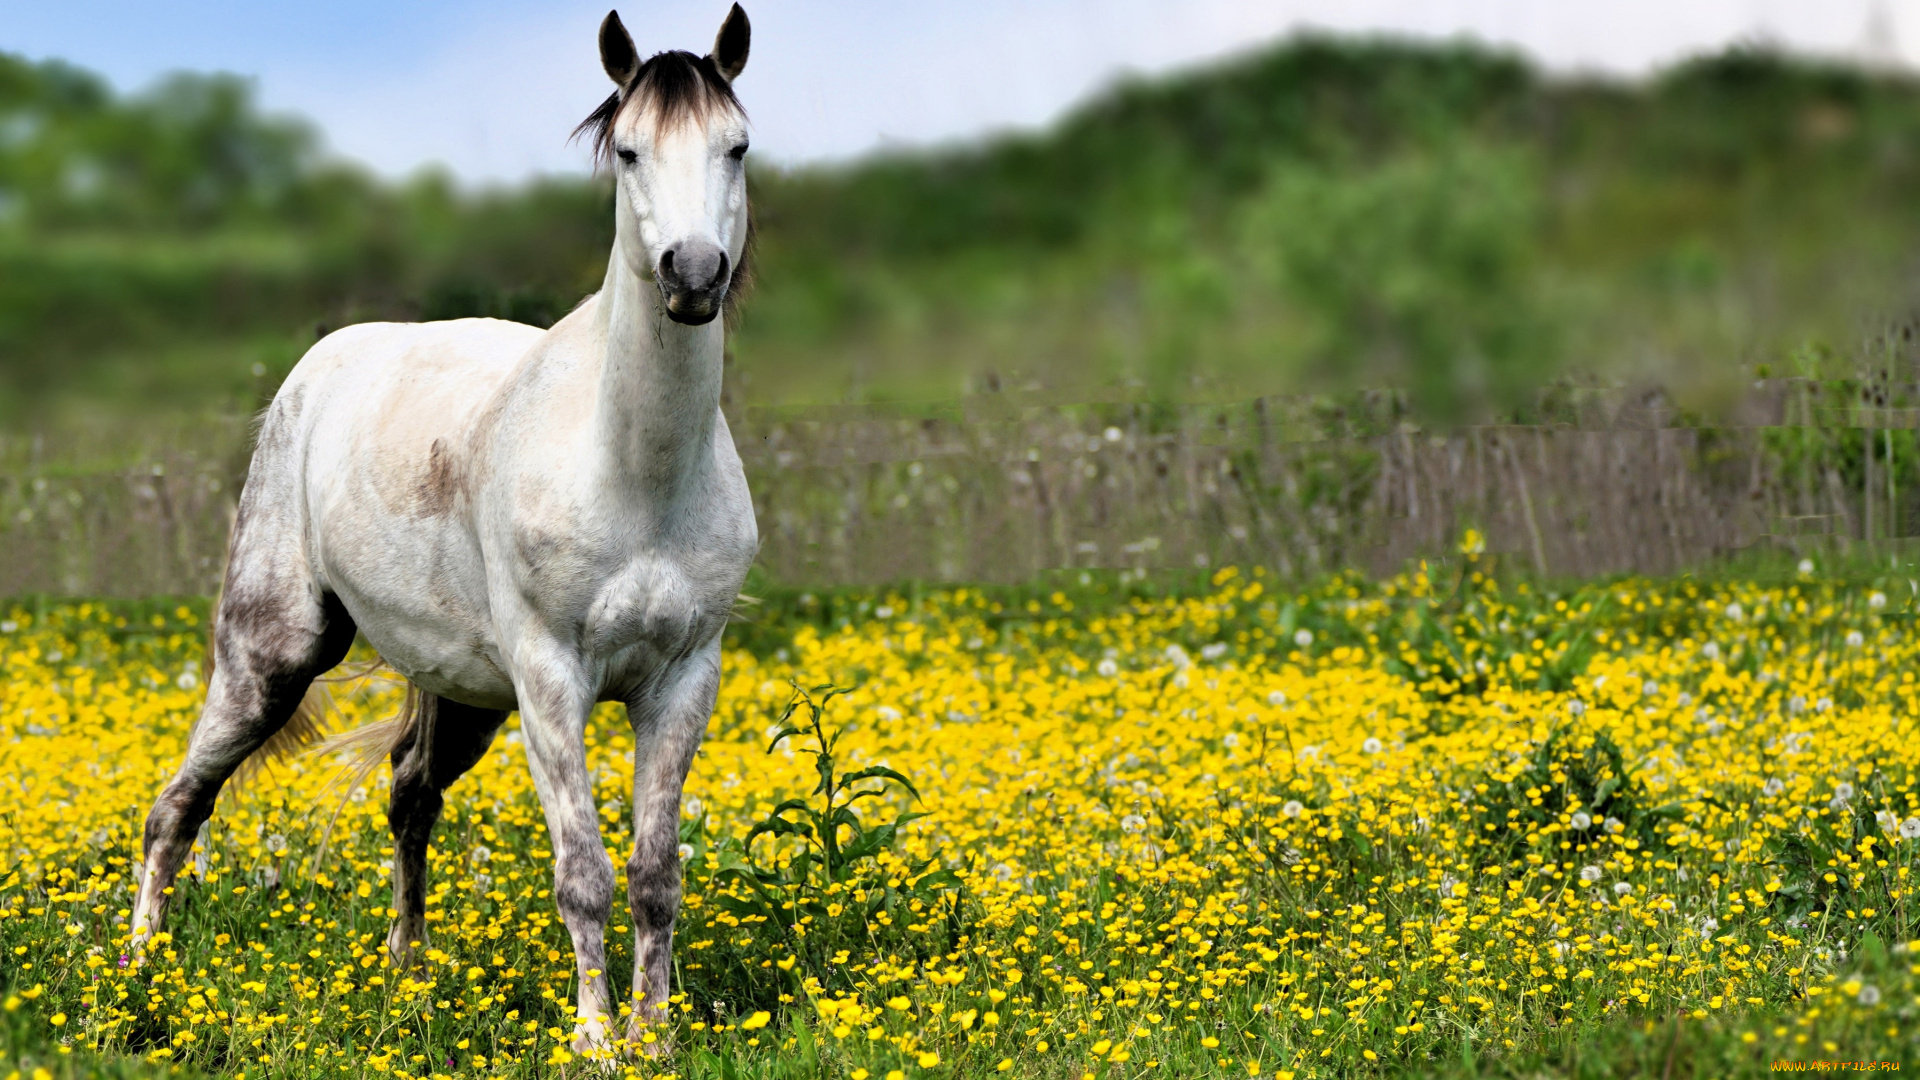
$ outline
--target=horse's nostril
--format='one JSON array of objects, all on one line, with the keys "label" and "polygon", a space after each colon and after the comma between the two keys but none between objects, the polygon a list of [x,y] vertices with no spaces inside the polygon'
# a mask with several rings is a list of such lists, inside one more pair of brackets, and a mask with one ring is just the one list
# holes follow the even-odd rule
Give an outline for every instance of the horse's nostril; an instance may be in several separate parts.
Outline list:
[{"label": "horse's nostril", "polygon": [[662,254],[659,264],[659,276],[664,280],[671,282],[673,278],[674,251],[669,249]]},{"label": "horse's nostril", "polygon": [[726,253],[723,251],[719,253],[718,266],[711,287],[719,287],[729,281],[729,259]]}]

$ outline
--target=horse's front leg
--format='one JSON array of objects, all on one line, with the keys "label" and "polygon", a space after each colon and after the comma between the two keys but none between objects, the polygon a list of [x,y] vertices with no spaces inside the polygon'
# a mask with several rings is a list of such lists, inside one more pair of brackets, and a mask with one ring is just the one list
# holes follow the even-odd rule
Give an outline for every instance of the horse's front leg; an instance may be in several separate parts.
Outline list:
[{"label": "horse's front leg", "polygon": [[600,837],[595,800],[585,758],[584,729],[594,701],[584,664],[557,646],[527,650],[514,674],[527,759],[543,809],[555,855],[554,900],[571,938],[578,971],[579,996],[573,1045],[577,1051],[606,1050],[609,996],[603,938],[614,889],[614,872]]},{"label": "horse's front leg", "polygon": [[634,767],[634,850],[626,870],[635,933],[634,1010],[627,1037],[657,1053],[665,1044],[658,1039],[648,1044],[646,1027],[666,1021],[672,962],[672,939],[681,893],[682,874],[678,831],[683,784],[712,714],[720,679],[720,643],[718,638],[686,659],[657,684],[655,692],[627,703],[635,734]]}]

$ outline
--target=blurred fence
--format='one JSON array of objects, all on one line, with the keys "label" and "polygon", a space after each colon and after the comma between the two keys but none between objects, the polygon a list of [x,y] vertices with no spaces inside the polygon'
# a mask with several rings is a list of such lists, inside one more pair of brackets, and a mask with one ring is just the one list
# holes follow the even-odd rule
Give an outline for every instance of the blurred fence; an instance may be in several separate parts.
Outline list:
[{"label": "blurred fence", "polygon": [[[1426,432],[1406,422],[1393,395],[1373,395],[1340,405],[1287,398],[1208,406],[1060,405],[994,394],[934,409],[861,407],[747,411],[732,424],[755,493],[766,569],[780,582],[819,585],[907,580],[1014,581],[1058,567],[1156,569],[1260,563],[1291,577],[1354,566],[1379,571],[1452,546],[1469,525],[1484,532],[1489,546],[1551,576],[1673,571],[1761,545],[1811,546],[1905,537],[1920,520],[1915,438],[1920,410],[1884,408],[1855,388],[1773,379],[1712,426],[1689,420],[1658,395],[1599,391],[1555,402],[1550,423]],[[84,465],[89,454],[19,439],[0,449],[0,594],[138,595],[208,593],[217,586],[232,501],[244,476],[248,425],[235,419],[186,426],[109,468]]]}]

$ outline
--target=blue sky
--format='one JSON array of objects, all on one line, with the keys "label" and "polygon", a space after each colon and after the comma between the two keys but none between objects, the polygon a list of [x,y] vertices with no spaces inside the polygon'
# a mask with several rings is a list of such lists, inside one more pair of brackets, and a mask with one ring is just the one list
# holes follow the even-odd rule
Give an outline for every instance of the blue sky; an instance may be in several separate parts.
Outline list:
[{"label": "blue sky", "polygon": [[[922,144],[1044,122],[1125,72],[1156,72],[1257,46],[1301,27],[1477,38],[1521,47],[1552,67],[1635,74],[1700,50],[1758,37],[1824,53],[1859,52],[1876,17],[1901,54],[1920,56],[1920,0],[1129,0],[1059,0],[877,3],[870,0],[747,0],[755,31],[752,60],[738,87],[754,118],[756,152],[784,162],[844,158],[887,145]],[[597,62],[593,33],[610,0],[331,0],[294,4],[216,0],[135,3],[128,0],[0,0],[0,50],[74,61],[131,90],[176,69],[225,70],[253,76],[268,107],[303,114],[320,124],[334,150],[394,176],[437,162],[468,182],[513,181],[533,173],[582,171],[586,156],[565,135],[609,88]],[[640,49],[707,49],[728,1],[620,3]]]}]

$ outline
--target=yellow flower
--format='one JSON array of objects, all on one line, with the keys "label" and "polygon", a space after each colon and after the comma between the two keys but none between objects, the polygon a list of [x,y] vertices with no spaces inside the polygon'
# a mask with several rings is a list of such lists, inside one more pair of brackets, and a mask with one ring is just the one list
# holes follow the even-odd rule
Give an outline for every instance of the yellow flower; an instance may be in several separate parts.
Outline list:
[{"label": "yellow flower", "polygon": [[766,1027],[771,1019],[771,1014],[766,1011],[756,1011],[739,1025],[741,1030],[750,1031]]}]

